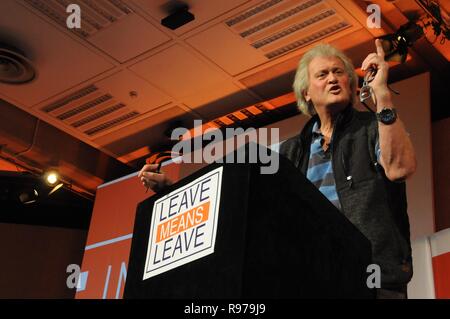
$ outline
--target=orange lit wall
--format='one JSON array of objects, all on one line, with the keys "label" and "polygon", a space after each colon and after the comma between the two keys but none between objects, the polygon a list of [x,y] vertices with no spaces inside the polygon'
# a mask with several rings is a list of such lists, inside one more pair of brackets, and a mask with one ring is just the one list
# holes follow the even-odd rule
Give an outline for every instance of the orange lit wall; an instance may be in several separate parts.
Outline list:
[{"label": "orange lit wall", "polygon": [[55,299],[73,298],[75,293],[73,289],[69,289],[66,284],[66,280],[69,275],[66,271],[69,264],[79,264],[83,257],[82,253],[87,234],[86,230],[72,229],[34,225],[30,225],[7,223],[0,223],[0,250],[2,254],[0,269],[0,299],[57,298]]},{"label": "orange lit wall", "polygon": [[[124,285],[134,223],[135,212],[138,203],[154,194],[150,189],[147,194],[136,173],[99,187],[97,193],[83,260],[79,285],[75,298],[121,298],[123,293]],[[175,180],[179,180],[179,165],[173,163],[162,167],[167,175]]]}]

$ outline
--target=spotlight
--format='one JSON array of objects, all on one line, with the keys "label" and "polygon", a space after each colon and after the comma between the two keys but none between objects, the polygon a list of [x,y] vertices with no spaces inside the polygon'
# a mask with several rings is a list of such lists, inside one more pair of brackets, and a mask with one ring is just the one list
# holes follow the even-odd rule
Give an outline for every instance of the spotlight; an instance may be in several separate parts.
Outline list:
[{"label": "spotlight", "polygon": [[406,59],[408,51],[408,47],[412,46],[412,44],[424,35],[422,27],[418,25],[414,22],[410,21],[400,27],[396,33],[383,36],[379,38],[381,40],[383,48],[385,52],[385,61],[392,61],[404,63]]},{"label": "spotlight", "polygon": [[59,180],[59,174],[55,171],[48,171],[44,176],[45,182],[50,186],[55,186]]},{"label": "spotlight", "polygon": [[36,189],[32,188],[27,188],[19,193],[18,197],[21,203],[24,204],[30,204],[36,202],[37,199],[39,195]]},{"label": "spotlight", "polygon": [[49,170],[51,171],[47,171],[44,175],[44,179],[47,185],[51,187],[53,187],[52,188],[48,194],[48,196],[52,194],[62,187],[63,185],[64,187],[64,183],[60,181],[60,177],[57,171],[53,170]]},{"label": "spotlight", "polygon": [[169,29],[174,30],[182,26],[195,19],[195,16],[189,12],[189,7],[187,4],[175,2],[175,5],[170,9],[170,13],[168,16],[161,20],[161,24]]}]

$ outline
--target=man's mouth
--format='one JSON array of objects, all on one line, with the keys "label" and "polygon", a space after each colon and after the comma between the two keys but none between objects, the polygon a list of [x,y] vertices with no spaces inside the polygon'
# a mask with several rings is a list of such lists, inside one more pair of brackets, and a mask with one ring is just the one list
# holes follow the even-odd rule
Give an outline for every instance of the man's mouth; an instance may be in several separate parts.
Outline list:
[{"label": "man's mouth", "polygon": [[329,91],[330,93],[335,94],[339,94],[341,91],[341,89],[339,85],[335,85],[331,87]]}]

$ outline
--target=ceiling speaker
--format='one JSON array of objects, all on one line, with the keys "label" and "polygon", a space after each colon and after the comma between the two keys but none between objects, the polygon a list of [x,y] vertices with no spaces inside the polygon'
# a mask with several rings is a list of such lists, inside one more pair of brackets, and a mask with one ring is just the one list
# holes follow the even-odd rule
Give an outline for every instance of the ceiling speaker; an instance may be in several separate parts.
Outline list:
[{"label": "ceiling speaker", "polygon": [[15,85],[27,83],[35,79],[36,77],[36,72],[34,67],[31,61],[26,58],[19,50],[0,44],[0,83],[12,84]]}]

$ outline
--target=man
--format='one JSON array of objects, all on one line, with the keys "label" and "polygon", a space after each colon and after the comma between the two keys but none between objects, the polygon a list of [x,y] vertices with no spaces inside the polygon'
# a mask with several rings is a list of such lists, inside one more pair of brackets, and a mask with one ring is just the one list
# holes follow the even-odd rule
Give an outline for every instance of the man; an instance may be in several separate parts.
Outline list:
[{"label": "man", "polygon": [[[378,71],[370,83],[377,102],[377,115],[366,112],[358,112],[353,109],[356,99],[357,77],[351,62],[342,52],[331,46],[320,44],[303,55],[297,70],[294,85],[294,89],[300,109],[305,114],[312,117],[299,135],[288,140],[281,145],[280,153],[292,161],[307,177],[372,243],[373,262],[381,267],[381,289],[377,290],[377,298],[406,298],[406,286],[412,276],[412,266],[408,216],[406,208],[405,179],[414,173],[416,166],[414,149],[402,122],[396,113],[387,84],[388,65],[384,60],[384,53],[380,41],[375,41],[377,52],[369,54],[362,64],[362,70],[374,69]],[[164,175],[155,172],[157,165],[144,165],[139,175],[143,184],[157,191],[173,182]]]},{"label": "man", "polygon": [[416,164],[414,149],[402,122],[396,113],[387,84],[388,72],[388,64],[384,60],[384,53],[380,40],[375,40],[377,52],[369,54],[363,62],[361,67],[363,71],[376,70],[376,74],[370,85],[376,98],[376,115],[369,112],[358,112],[353,109],[356,99],[357,78],[351,61],[340,51],[328,45],[320,45],[305,53],[299,64],[294,84],[294,90],[302,113],[312,116],[299,135],[288,140],[281,145],[280,153],[288,157],[327,198],[371,241],[373,262],[381,267],[381,289],[377,290],[377,298],[406,298],[406,286],[412,276],[412,264],[408,216],[404,181],[415,172]]}]

